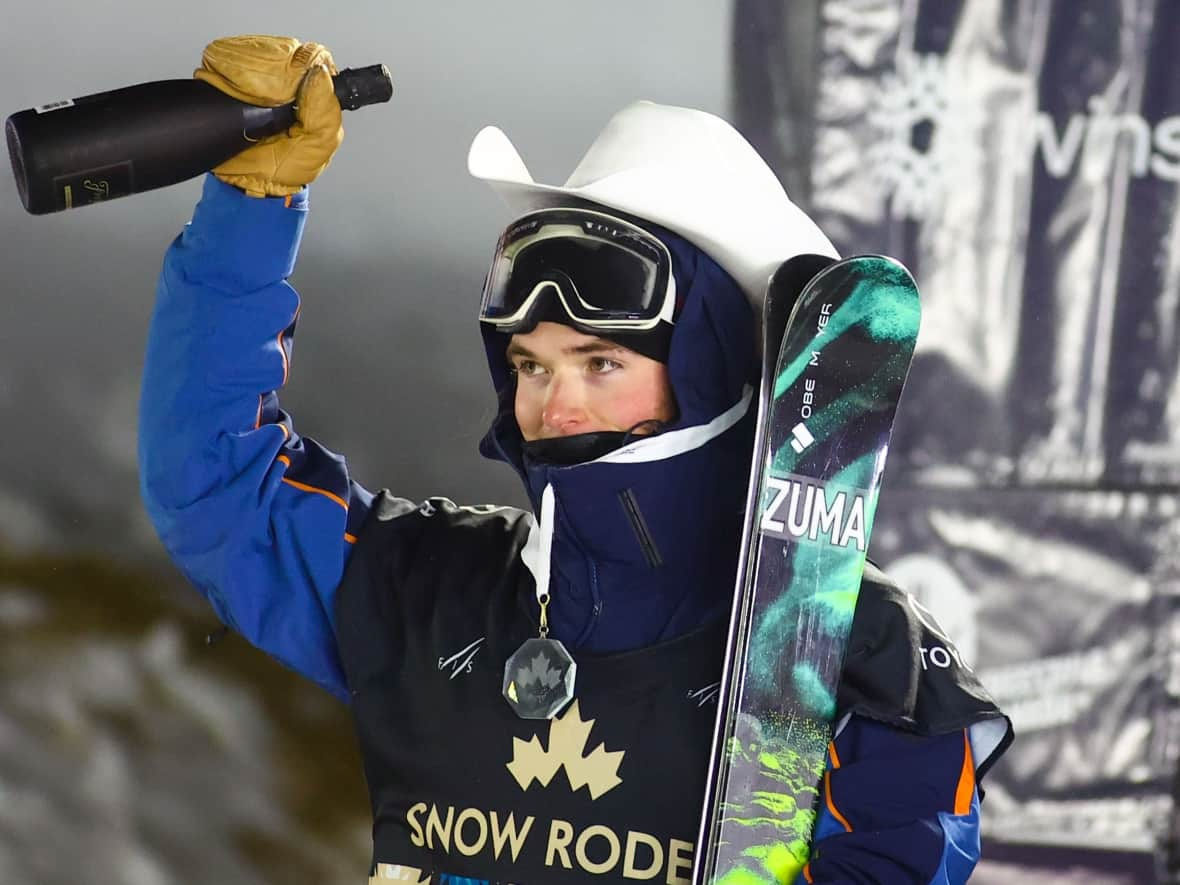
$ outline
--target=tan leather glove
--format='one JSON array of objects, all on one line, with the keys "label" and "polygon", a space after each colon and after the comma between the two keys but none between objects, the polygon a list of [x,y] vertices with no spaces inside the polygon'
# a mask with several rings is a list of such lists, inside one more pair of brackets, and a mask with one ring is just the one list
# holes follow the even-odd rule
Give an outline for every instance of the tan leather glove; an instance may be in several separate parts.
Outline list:
[{"label": "tan leather glove", "polygon": [[255,196],[280,196],[294,194],[325,170],[343,137],[341,109],[333,91],[331,76],[338,72],[328,49],[317,43],[302,43],[294,38],[262,35],[246,35],[216,39],[205,48],[201,66],[193,75],[232,97],[254,105],[273,107],[297,101],[296,123],[286,132],[266,138],[212,170],[219,178]]}]

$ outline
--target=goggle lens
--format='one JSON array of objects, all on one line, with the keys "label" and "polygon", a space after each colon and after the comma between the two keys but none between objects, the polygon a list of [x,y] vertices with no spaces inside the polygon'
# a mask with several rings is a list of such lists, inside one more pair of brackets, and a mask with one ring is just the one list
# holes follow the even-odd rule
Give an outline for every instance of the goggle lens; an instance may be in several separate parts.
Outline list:
[{"label": "goggle lens", "polygon": [[631,224],[597,213],[579,210],[543,210],[520,219],[501,238],[483,298],[480,319],[500,327],[525,325],[534,303],[544,291],[555,288],[569,317],[587,326],[616,329],[650,329],[662,319],[670,321],[675,292],[668,249],[652,235]]}]

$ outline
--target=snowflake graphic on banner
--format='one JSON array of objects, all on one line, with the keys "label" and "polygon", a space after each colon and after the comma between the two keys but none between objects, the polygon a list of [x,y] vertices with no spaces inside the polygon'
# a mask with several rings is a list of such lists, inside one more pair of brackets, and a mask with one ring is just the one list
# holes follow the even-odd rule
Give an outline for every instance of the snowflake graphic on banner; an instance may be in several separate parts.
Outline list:
[{"label": "snowflake graphic on banner", "polygon": [[979,150],[973,138],[975,117],[966,102],[953,102],[944,58],[933,54],[901,56],[894,72],[883,76],[879,102],[868,114],[869,121],[877,133],[877,139],[868,152],[869,165],[875,181],[891,199],[890,215],[920,220],[929,216],[956,175],[969,168],[971,159]]}]

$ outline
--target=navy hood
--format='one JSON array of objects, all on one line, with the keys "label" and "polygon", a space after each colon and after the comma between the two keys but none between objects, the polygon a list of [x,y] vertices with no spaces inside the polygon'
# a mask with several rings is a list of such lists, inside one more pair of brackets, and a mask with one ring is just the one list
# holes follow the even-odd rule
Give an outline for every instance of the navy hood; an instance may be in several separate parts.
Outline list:
[{"label": "navy hood", "polygon": [[634,438],[618,449],[589,462],[567,466],[536,462],[525,453],[513,410],[515,380],[505,354],[511,336],[480,326],[498,402],[497,415],[479,447],[484,456],[509,463],[522,477],[536,521],[523,555],[538,584],[548,582],[551,599],[549,617],[551,634],[573,649],[600,653],[635,648],[678,636],[728,611],[734,584],[753,439],[758,369],[754,312],[740,287],[717,263],[682,237],[642,221],[671,251],[679,301],[666,364],[679,415],[658,434]]}]

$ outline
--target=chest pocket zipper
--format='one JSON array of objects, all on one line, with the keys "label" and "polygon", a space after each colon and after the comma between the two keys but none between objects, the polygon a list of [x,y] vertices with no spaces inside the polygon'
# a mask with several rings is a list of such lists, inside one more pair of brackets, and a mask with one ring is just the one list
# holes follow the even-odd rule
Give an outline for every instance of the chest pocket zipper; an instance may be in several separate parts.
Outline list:
[{"label": "chest pocket zipper", "polygon": [[656,568],[662,565],[662,558],[644,518],[632,489],[624,489],[618,496],[646,559],[650,567]]}]

